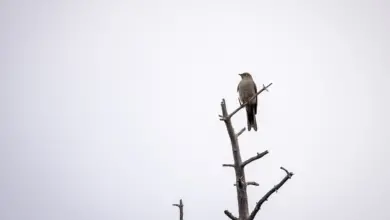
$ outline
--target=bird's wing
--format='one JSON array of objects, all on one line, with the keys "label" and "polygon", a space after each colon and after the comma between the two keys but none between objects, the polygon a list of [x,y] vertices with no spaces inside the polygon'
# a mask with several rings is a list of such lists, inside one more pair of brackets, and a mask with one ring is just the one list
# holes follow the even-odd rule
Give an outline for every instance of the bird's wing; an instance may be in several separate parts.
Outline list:
[{"label": "bird's wing", "polygon": [[[255,99],[255,106],[254,113],[256,116],[257,112],[257,104],[258,106],[257,100],[257,96],[253,99]],[[258,91],[257,90],[256,84],[254,82],[254,89],[256,95]]]},{"label": "bird's wing", "polygon": [[[241,98],[239,94],[238,100],[240,104],[241,105],[242,105]],[[240,82],[237,87],[237,92],[239,92],[240,83],[242,82]]]}]

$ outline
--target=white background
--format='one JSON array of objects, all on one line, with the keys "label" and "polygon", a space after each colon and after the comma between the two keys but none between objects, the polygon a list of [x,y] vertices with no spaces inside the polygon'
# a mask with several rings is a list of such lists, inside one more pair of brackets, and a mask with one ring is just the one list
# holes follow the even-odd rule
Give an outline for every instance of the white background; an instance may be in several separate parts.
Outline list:
[{"label": "white background", "polygon": [[[296,174],[261,209],[256,219],[325,220],[367,219],[388,220],[390,199],[388,161],[390,137],[389,114],[390,22],[388,1],[330,1],[234,1],[228,0],[166,1],[67,1],[0,1],[0,220],[81,220],[178,219],[178,209],[171,204],[184,199],[184,220],[211,219],[226,220],[223,210],[228,209],[237,216],[237,204],[233,169],[220,166],[232,162],[231,147],[224,123],[218,120],[221,99],[225,97],[230,112],[238,106],[236,89],[242,72],[250,72],[259,86],[273,82],[269,92],[260,96],[257,116],[259,131],[245,132],[239,139],[243,160],[267,149],[270,154],[248,166],[246,176],[248,181],[257,181],[261,186],[248,188],[250,207],[284,177],[285,173],[278,167],[283,166]],[[246,125],[245,112],[241,111],[233,119],[236,132]]]}]

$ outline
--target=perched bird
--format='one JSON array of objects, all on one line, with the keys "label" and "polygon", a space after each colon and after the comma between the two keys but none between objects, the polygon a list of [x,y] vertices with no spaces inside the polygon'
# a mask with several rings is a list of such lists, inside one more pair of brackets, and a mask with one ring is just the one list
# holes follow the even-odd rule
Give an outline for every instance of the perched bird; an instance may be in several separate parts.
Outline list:
[{"label": "perched bird", "polygon": [[[245,73],[238,74],[241,76],[241,80],[238,85],[237,90],[239,94],[239,98],[240,104],[243,104],[248,102],[257,92],[257,88],[255,83],[253,80],[252,75],[247,72],[243,72]],[[249,131],[253,128],[256,132],[257,130],[257,124],[256,120],[257,108],[257,97],[253,98],[251,102],[246,105],[248,131]]]}]

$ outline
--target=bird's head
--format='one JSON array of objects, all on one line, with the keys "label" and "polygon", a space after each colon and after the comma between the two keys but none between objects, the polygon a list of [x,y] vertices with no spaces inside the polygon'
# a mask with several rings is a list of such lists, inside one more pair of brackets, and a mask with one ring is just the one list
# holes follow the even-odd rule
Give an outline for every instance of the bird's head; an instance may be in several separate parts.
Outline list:
[{"label": "bird's head", "polygon": [[252,78],[251,74],[247,72],[242,73],[238,74],[240,75],[242,79],[248,79]]}]

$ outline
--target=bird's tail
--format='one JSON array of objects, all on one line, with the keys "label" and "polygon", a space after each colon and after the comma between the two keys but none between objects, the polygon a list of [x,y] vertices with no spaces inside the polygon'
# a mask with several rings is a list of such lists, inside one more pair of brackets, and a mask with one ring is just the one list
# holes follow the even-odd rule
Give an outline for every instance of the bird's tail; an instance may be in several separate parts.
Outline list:
[{"label": "bird's tail", "polygon": [[257,130],[257,125],[256,118],[255,114],[254,107],[253,107],[250,105],[246,107],[247,115],[247,123],[248,131],[252,130],[250,129],[253,128],[256,132]]}]

